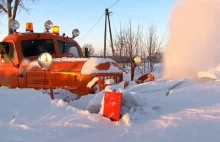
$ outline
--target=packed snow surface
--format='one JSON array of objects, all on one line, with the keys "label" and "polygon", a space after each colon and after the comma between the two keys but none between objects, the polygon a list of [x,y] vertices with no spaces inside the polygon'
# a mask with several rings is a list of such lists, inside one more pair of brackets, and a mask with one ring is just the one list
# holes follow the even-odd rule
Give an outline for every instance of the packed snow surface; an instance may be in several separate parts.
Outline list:
[{"label": "packed snow surface", "polygon": [[[67,142],[78,141],[83,142],[92,141],[99,142],[103,141],[108,142],[120,142],[124,141],[129,142],[141,142],[145,141],[160,142],[183,142],[187,141],[212,142],[218,142],[220,138],[219,134],[220,128],[220,82],[216,81],[200,82],[193,81],[189,79],[179,80],[162,80],[160,79],[154,82],[141,84],[139,85],[134,82],[130,82],[130,85],[125,89],[123,89],[123,81],[121,84],[109,86],[103,91],[95,95],[90,95],[82,97],[78,100],[67,103],[60,99],[51,101],[49,96],[39,91],[31,89],[14,89],[0,88],[0,141],[3,142],[59,142],[63,141]],[[102,116],[103,102],[104,91],[111,91],[114,89],[123,93],[122,117],[119,122],[113,122]],[[168,96],[166,95],[169,89],[179,82],[183,82],[172,90]],[[90,113],[92,108],[96,111],[98,108],[98,113]]]}]

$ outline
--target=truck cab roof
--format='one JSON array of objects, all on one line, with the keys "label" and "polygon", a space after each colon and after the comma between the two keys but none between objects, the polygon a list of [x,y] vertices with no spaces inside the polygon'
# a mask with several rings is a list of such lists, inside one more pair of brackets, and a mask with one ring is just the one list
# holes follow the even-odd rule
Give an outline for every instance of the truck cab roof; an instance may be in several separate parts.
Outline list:
[{"label": "truck cab roof", "polygon": [[7,42],[11,42],[14,46],[16,51],[18,54],[18,59],[20,62],[23,58],[27,58],[31,60],[37,59],[39,55],[43,52],[47,52],[51,54],[54,57],[62,57],[71,56],[79,58],[83,57],[82,53],[81,48],[77,42],[71,38],[54,34],[52,33],[37,33],[28,32],[24,33],[15,33],[8,36],[3,39],[3,41]]}]

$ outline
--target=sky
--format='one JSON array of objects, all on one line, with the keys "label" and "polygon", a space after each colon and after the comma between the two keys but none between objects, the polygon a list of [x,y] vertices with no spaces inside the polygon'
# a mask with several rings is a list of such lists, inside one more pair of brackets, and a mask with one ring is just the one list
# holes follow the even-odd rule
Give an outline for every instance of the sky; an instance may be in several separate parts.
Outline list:
[{"label": "sky", "polygon": [[[118,0],[82,0],[78,1],[74,0],[66,0],[61,2],[60,0],[39,0],[33,3],[28,1],[24,3],[30,9],[30,12],[20,11],[15,19],[20,22],[20,27],[17,32],[25,32],[25,22],[32,22],[34,26],[34,32],[43,32],[44,28],[44,21],[51,20],[55,26],[56,25],[60,27],[60,34],[65,33],[69,36],[72,36],[72,30],[76,28],[80,29],[80,35],[75,40],[82,46],[85,44],[92,44],[94,48],[98,51],[104,47],[104,15],[101,19],[91,31],[90,30],[98,20],[104,14],[105,8],[109,7]],[[154,23],[157,27],[158,35],[162,37],[167,40],[169,36],[169,22],[172,10],[174,3],[178,0],[119,0],[114,6],[109,9],[112,12],[110,17],[111,21],[112,31],[113,37],[119,29],[120,24],[122,28],[128,26],[130,19],[133,27],[137,27],[139,25],[143,26],[145,31],[147,31],[147,25]],[[0,41],[7,35],[7,17],[3,15],[0,18]],[[109,40],[109,33],[108,38]]]}]

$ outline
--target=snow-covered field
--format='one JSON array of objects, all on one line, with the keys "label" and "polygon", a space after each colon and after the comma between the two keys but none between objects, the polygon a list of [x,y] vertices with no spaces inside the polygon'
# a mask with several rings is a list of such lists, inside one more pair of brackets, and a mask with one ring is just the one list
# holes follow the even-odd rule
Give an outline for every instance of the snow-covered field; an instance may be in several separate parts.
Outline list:
[{"label": "snow-covered field", "polygon": [[[39,91],[31,89],[14,89],[0,88],[0,142],[59,142],[63,141],[67,142],[78,141],[82,142],[86,141],[103,142],[141,142],[145,141],[156,142],[183,142],[187,141],[192,142],[219,142],[220,138],[219,134],[220,128],[220,82],[217,80],[204,81],[187,79],[177,80],[166,80],[158,79],[157,81],[138,85],[133,82],[124,90],[122,84],[109,86],[104,90],[109,91],[115,89],[123,93],[122,119],[118,122],[113,122],[102,116],[102,99],[104,95],[104,91],[94,95],[85,96],[78,100],[68,104],[58,99],[51,101],[49,96]],[[181,84],[167,94],[169,89],[178,82],[182,82]],[[89,113],[96,111],[98,113]],[[208,75],[203,72],[206,76]]]}]

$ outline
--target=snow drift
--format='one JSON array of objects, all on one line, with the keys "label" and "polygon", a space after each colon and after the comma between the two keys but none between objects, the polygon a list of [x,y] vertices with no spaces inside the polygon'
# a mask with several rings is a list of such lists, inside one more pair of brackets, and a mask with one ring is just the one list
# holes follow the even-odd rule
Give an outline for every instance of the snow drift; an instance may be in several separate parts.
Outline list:
[{"label": "snow drift", "polygon": [[[193,142],[197,141],[202,142],[218,142],[220,138],[219,134],[220,128],[220,94],[220,82],[216,81],[201,83],[196,83],[189,80],[172,91],[171,95],[167,97],[165,92],[173,85],[179,81],[169,81],[159,80],[155,82],[137,85],[133,84],[126,90],[120,90],[121,86],[109,86],[106,90],[111,90],[117,87],[117,91],[122,91],[126,94],[125,98],[128,103],[124,106],[130,106],[129,110],[124,114],[119,122],[113,122],[99,114],[92,114],[85,110],[88,104],[97,103],[101,106],[102,97],[98,100],[98,94],[95,96],[91,95],[83,97],[76,101],[71,102],[69,105],[61,100],[57,100],[51,101],[48,95],[43,94],[39,91],[31,89],[14,89],[0,88],[1,99],[0,100],[0,142],[59,142],[63,141],[67,142],[78,141],[83,142],[92,141],[99,142],[103,141],[108,142],[120,142],[124,141],[129,142],[141,142],[145,141],[162,142],[183,142],[188,141]],[[135,107],[130,104],[131,101],[138,102],[139,107]],[[88,101],[93,100],[93,102]]]},{"label": "snow drift", "polygon": [[198,77],[201,78],[207,78],[211,79],[216,80],[220,79],[220,64],[215,68],[211,68],[207,70],[209,71],[202,71],[198,72]]}]

